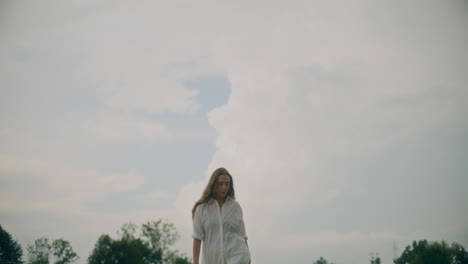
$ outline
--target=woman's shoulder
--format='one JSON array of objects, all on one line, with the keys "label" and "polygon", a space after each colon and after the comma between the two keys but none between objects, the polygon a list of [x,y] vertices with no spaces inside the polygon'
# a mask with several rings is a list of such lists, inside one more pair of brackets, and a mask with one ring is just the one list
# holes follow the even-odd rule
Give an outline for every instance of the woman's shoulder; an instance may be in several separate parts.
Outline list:
[{"label": "woman's shoulder", "polygon": [[204,202],[200,202],[202,203],[197,203],[195,206],[195,212],[202,210],[204,208],[205,204]]},{"label": "woman's shoulder", "polygon": [[229,198],[229,202],[232,203],[233,206],[237,207],[241,207],[239,202],[236,200],[232,198]]},{"label": "woman's shoulder", "polygon": [[214,200],[210,199],[209,200],[202,202],[200,202],[200,203],[196,205],[195,209],[196,211],[198,210],[202,210],[206,208],[208,206],[212,204]]}]

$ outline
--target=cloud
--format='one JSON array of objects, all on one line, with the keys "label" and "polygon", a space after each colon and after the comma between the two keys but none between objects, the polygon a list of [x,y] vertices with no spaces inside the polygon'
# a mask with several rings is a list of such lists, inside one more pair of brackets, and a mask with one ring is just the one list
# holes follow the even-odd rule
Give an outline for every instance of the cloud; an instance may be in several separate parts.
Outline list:
[{"label": "cloud", "polygon": [[152,192],[148,194],[148,198],[150,198],[150,200],[158,202],[164,200],[172,198],[173,197],[169,194],[164,192]]},{"label": "cloud", "polygon": [[17,211],[39,210],[45,206],[53,207],[66,204],[64,201],[73,201],[74,204],[78,204],[114,193],[125,192],[136,189],[144,184],[144,176],[134,171],[111,173],[102,173],[92,170],[81,168],[72,164],[67,164],[59,160],[49,160],[45,158],[39,158],[8,156],[0,156],[0,171],[2,175],[2,193],[4,197],[1,210],[5,212],[10,210]]},{"label": "cloud", "polygon": [[151,144],[159,141],[171,139],[171,133],[165,124],[159,121],[146,118],[136,115],[132,115],[124,112],[110,111],[104,111],[88,119],[82,121],[82,128],[84,133],[101,140],[121,142],[124,141],[138,141]]},{"label": "cloud", "polygon": [[[455,170],[445,170],[454,163],[450,158],[461,154],[456,146],[465,139],[459,133],[452,141],[447,138],[452,129],[466,131],[466,77],[461,70],[467,67],[468,59],[461,43],[466,43],[468,37],[462,26],[463,14],[452,7],[434,3],[424,7],[425,12],[416,12],[420,6],[383,8],[365,4],[348,9],[338,9],[316,3],[289,4],[287,13],[282,6],[237,5],[231,13],[243,18],[230,25],[234,30],[220,37],[216,50],[217,59],[226,70],[232,91],[227,104],[213,110],[208,114],[209,122],[217,130],[216,151],[203,179],[182,187],[176,206],[189,215],[186,204],[193,205],[212,171],[219,166],[227,167],[234,176],[237,196],[243,206],[254,258],[261,262],[274,259],[269,248],[274,248],[278,239],[295,254],[295,259],[302,262],[314,260],[308,250],[320,245],[324,252],[340,251],[344,254],[333,253],[339,260],[367,261],[369,250],[379,250],[389,259],[392,240],[420,239],[419,235],[431,236],[431,230],[454,224],[462,229],[464,219],[443,219],[437,212],[457,210],[453,203],[464,205],[453,196],[442,198],[442,192],[463,193],[456,185],[447,184],[440,190],[442,182],[467,182],[460,177],[465,172],[461,163],[455,164]],[[438,196],[441,203],[427,204],[423,197]],[[364,247],[350,251],[350,244],[371,245],[375,241],[374,248]],[[445,151],[449,157],[440,159],[437,151]],[[440,26],[433,17],[438,17],[445,22]],[[454,238],[452,233],[445,233],[446,239]],[[403,235],[411,229],[414,233]],[[430,41],[435,35],[438,41]]]},{"label": "cloud", "polygon": [[134,87],[133,86],[120,88],[111,95],[104,99],[105,104],[113,108],[129,110],[143,110],[152,113],[170,112],[179,113],[189,113],[197,111],[200,106],[193,103],[193,98],[198,94],[198,90],[189,90],[180,84],[178,86],[176,81],[166,83],[162,78],[158,78],[158,87],[149,87],[144,84]]},{"label": "cloud", "polygon": [[0,155],[0,212],[2,212],[2,225],[11,230],[24,248],[38,238],[44,236],[52,239],[63,238],[71,242],[72,246],[80,257],[80,261],[85,262],[99,236],[106,233],[116,238],[117,232],[124,223],[132,222],[140,225],[146,221],[164,218],[176,224],[179,230],[181,226],[178,215],[174,210],[161,208],[155,204],[171,197],[162,193],[154,193],[136,201],[147,206],[133,210],[118,210],[119,204],[107,204],[107,210],[94,210],[89,204],[115,195],[134,191],[142,187],[145,182],[144,176],[138,172],[133,170],[125,172],[102,172],[67,163],[62,160],[49,160],[45,157],[21,157]]},{"label": "cloud", "polygon": [[[173,33],[186,31],[187,24],[175,18],[168,10],[176,11],[179,3],[150,7],[143,3],[129,5],[123,2],[101,2],[91,1],[62,5],[58,0],[34,6],[34,12],[19,1],[5,4],[8,15],[2,16],[1,33],[9,40],[0,43],[0,53],[6,55],[0,66],[1,97],[0,156],[0,208],[2,224],[19,237],[24,246],[40,236],[69,238],[84,264],[95,239],[102,233],[113,233],[126,221],[141,222],[159,218],[168,218],[179,226],[178,213],[166,206],[173,197],[160,188],[173,185],[178,179],[165,169],[180,161],[170,160],[175,151],[190,149],[197,141],[207,141],[207,130],[201,125],[195,130],[174,131],[173,123],[164,115],[173,116],[183,121],[200,110],[200,105],[195,102],[198,90],[187,86],[186,82],[197,76],[207,76],[219,74],[218,70],[206,61],[206,52],[199,52],[204,42],[199,40],[200,33],[192,27],[190,38]],[[126,201],[125,206],[109,199],[117,196],[116,201]],[[138,208],[124,208],[134,202],[138,204]],[[107,209],[97,212],[92,210],[101,206]],[[182,12],[193,13],[189,7]]]},{"label": "cloud", "polygon": [[[9,21],[1,29],[6,37],[0,46],[7,59],[0,67],[3,90],[0,133],[3,152],[0,161],[2,177],[1,207],[9,223],[37,219],[37,227],[25,222],[31,239],[44,230],[78,241],[83,262],[93,239],[103,232],[113,233],[125,220],[144,221],[162,216],[175,220],[182,235],[178,245],[185,252],[191,252],[191,209],[215,167],[224,166],[234,174],[238,199],[243,208],[253,256],[259,263],[310,262],[323,253],[345,263],[368,261],[369,250],[382,251],[389,260],[388,241],[436,237],[455,238],[453,234],[463,229],[467,219],[457,208],[466,208],[466,162],[466,106],[467,60],[466,5],[431,2],[405,4],[392,2],[376,4],[364,1],[347,3],[345,8],[332,3],[297,1],[286,4],[259,1],[139,3],[89,1],[71,6],[57,3],[26,8],[21,2],[10,3]],[[109,194],[139,190],[145,182],[142,173],[136,170],[148,156],[139,148],[141,143],[165,153],[163,141],[177,141],[177,135],[194,135],[194,130],[176,132],[160,118],[162,114],[191,115],[201,108],[195,101],[198,91],[183,84],[194,77],[216,75],[226,77],[231,85],[230,101],[208,113],[208,121],[216,131],[216,149],[202,179],[182,185],[172,208],[113,213],[93,213],[83,203]],[[138,196],[147,203],[169,200],[164,189]],[[107,158],[123,145],[131,145],[134,152],[120,149],[127,156]],[[433,236],[432,230],[445,230],[443,226],[453,226],[457,228]],[[67,223],[60,229],[50,218]],[[190,161],[178,159],[175,165]],[[283,249],[271,252],[277,246]]]}]

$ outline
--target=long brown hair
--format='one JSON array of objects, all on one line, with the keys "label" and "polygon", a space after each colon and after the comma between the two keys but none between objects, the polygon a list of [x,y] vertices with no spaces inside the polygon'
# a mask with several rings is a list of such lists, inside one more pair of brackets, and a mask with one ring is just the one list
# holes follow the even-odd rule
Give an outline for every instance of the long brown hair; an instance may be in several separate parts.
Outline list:
[{"label": "long brown hair", "polygon": [[230,173],[224,167],[220,167],[215,170],[212,174],[208,183],[205,188],[201,197],[195,204],[192,210],[192,218],[194,218],[195,212],[197,206],[215,198],[215,189],[218,182],[219,177],[223,175],[227,175],[230,179],[230,186],[227,195],[233,199],[235,199],[235,193],[233,179]]}]

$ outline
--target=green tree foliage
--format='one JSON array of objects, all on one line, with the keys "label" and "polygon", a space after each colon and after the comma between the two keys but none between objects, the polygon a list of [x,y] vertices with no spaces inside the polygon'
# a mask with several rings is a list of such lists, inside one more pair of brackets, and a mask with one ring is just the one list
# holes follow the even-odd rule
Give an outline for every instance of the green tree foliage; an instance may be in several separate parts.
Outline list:
[{"label": "green tree foliage", "polygon": [[88,259],[88,263],[92,264],[123,263],[145,264],[146,263],[161,263],[161,256],[160,252],[152,252],[141,239],[127,238],[122,238],[118,240],[114,240],[107,235],[101,235],[96,244],[95,248]]},{"label": "green tree foliage", "polygon": [[0,225],[0,263],[5,264],[16,264],[23,263],[22,258],[22,254],[23,254],[21,246],[17,243],[7,231]]},{"label": "green tree foliage", "polygon": [[77,255],[73,250],[69,242],[65,240],[61,239],[56,239],[52,244],[52,252],[55,258],[55,264],[65,264],[72,263],[78,259]]},{"label": "green tree foliage", "polygon": [[186,257],[182,255],[179,251],[170,249],[179,237],[174,225],[171,223],[163,222],[161,219],[157,221],[150,221],[141,226],[141,234],[137,235],[137,226],[131,223],[123,225],[118,233],[119,238],[115,240],[105,234],[101,235],[96,243],[94,250],[88,258],[88,264],[126,263],[145,264],[189,264],[190,260]]},{"label": "green tree foliage", "polygon": [[322,257],[319,258],[319,259],[312,263],[315,264],[332,264],[334,263],[329,263],[327,260]]},{"label": "green tree foliage", "polygon": [[33,245],[29,245],[27,246],[28,254],[28,263],[31,264],[49,264],[49,260],[51,249],[48,238],[46,238],[42,237],[35,240]]},{"label": "green tree foliage", "polygon": [[48,264],[52,263],[57,264],[67,264],[75,262],[78,258],[77,254],[73,250],[69,242],[65,240],[61,239],[57,239],[50,243],[48,238],[43,237],[35,240],[34,244],[27,246],[28,254],[28,264]]},{"label": "green tree foliage", "polygon": [[445,241],[437,242],[429,242],[426,240],[421,240],[417,242],[413,240],[412,246],[407,246],[404,251],[399,258],[393,260],[395,264],[468,264],[468,254],[462,246],[454,242],[450,247]]},{"label": "green tree foliage", "polygon": [[373,255],[375,254],[371,254],[371,256],[370,263],[373,264],[381,264],[381,260],[379,256],[378,257],[378,252],[377,254]]},{"label": "green tree foliage", "polygon": [[176,258],[174,263],[177,264],[192,264],[190,260],[185,256],[180,256],[182,257],[178,257]]}]

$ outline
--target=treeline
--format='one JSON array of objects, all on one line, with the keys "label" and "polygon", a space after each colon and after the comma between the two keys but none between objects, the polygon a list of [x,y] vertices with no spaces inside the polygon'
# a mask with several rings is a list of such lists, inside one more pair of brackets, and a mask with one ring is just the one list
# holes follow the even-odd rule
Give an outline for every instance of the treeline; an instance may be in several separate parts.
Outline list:
[{"label": "treeline", "polygon": [[[449,244],[443,240],[440,242],[436,241],[430,242],[426,240],[422,240],[418,241],[413,241],[412,245],[407,245],[400,257],[393,260],[393,264],[468,264],[468,254],[464,247],[456,243]],[[371,254],[370,264],[382,264],[380,257],[376,254]],[[313,262],[313,264],[335,264],[328,261],[321,256],[319,259]]]},{"label": "treeline", "polygon": [[[192,260],[177,250],[171,248],[180,237],[173,224],[160,219],[157,221],[149,221],[145,224],[142,224],[140,228],[136,225],[131,223],[123,225],[118,232],[118,236],[115,240],[107,234],[102,234],[98,239],[93,250],[87,259],[87,264],[110,264],[121,263],[144,264],[190,264]],[[68,241],[61,239],[57,239],[52,241],[44,237],[36,239],[33,244],[27,246],[26,260],[23,260],[23,250],[17,241],[0,225],[0,264],[66,264],[75,263],[79,258]]]},{"label": "treeline", "polygon": [[[110,264],[121,263],[144,264],[190,264],[192,260],[178,251],[171,248],[180,237],[173,224],[160,219],[156,221],[150,221],[138,228],[135,224],[125,224],[118,232],[118,236],[115,240],[106,234],[102,234],[98,239],[93,250],[87,259],[87,264]],[[67,264],[76,262],[79,258],[68,241],[61,239],[51,241],[47,238],[36,239],[33,244],[27,245],[27,259],[23,261],[23,251],[21,247],[5,229],[0,224],[0,264]],[[468,254],[464,247],[456,243],[449,244],[444,241],[439,241],[430,242],[426,240],[415,241],[406,247],[401,256],[393,260],[394,264],[468,264]],[[382,264],[378,254],[372,254],[369,264]],[[325,258],[321,257],[312,264],[335,264],[332,262],[328,262]]]}]

